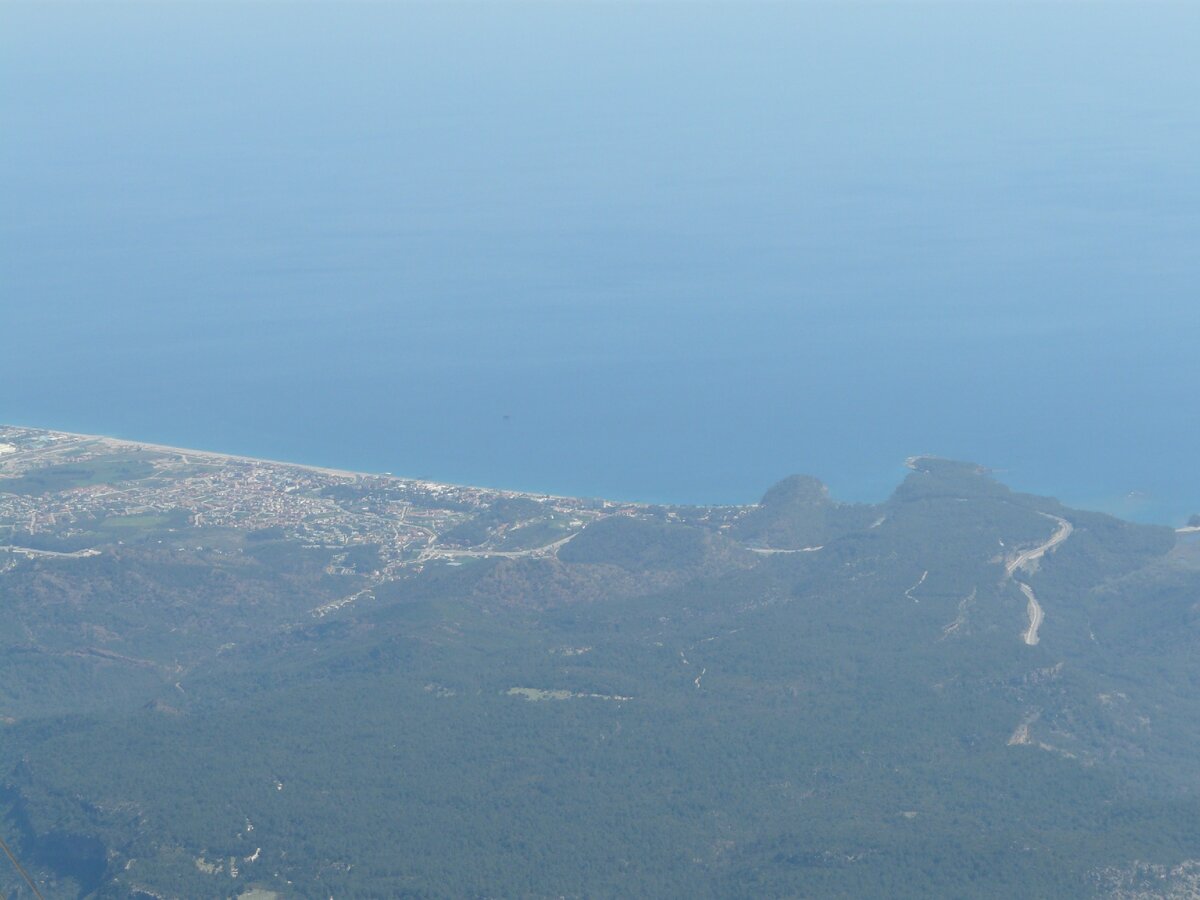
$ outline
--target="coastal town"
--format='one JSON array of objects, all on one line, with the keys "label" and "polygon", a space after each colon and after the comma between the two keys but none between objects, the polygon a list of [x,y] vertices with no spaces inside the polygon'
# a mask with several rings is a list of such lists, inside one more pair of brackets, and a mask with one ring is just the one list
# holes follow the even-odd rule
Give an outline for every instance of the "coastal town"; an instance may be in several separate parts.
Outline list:
[{"label": "coastal town", "polygon": [[[549,555],[591,521],[610,515],[637,515],[643,506],[456,485],[377,474],[366,474],[26,427],[0,426],[0,550],[38,555],[99,553],[103,547],[79,547],[82,538],[102,534],[119,544],[123,534],[154,528],[167,534],[236,531],[252,535],[272,535],[312,547],[349,551],[365,545],[377,553],[378,568],[369,574],[384,580],[436,560],[452,563],[461,557]],[[495,517],[471,539],[454,539],[454,528],[506,503],[517,512]]]}]

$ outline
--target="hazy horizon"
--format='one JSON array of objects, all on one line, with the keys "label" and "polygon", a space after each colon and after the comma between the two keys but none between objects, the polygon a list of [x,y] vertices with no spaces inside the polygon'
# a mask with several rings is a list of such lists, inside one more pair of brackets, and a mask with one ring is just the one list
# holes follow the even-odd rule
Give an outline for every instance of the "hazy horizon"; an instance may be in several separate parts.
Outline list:
[{"label": "hazy horizon", "polygon": [[1200,509],[1200,418],[1193,413],[1200,315],[1195,309],[1200,67],[1191,45],[1200,9],[1183,6],[935,5],[521,6],[7,5],[0,9],[0,236],[0,274],[5,290],[0,421],[461,483],[647,501],[749,502],[791,471],[820,476],[840,499],[878,499],[894,486],[904,456],[926,452],[990,465],[1011,485],[1139,519],[1175,522]]}]

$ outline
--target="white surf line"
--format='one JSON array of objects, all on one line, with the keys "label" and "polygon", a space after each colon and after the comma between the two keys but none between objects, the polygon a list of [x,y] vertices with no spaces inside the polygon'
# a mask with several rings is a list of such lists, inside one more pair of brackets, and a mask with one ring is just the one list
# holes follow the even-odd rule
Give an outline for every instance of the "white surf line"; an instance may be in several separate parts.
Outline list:
[{"label": "white surf line", "polygon": [[701,680],[707,670],[706,668],[702,668],[701,672],[694,680],[695,687],[700,690],[701,684]]},{"label": "white surf line", "polygon": [[1038,513],[1058,523],[1058,527],[1054,533],[1045,543],[1020,553],[1007,563],[1005,568],[1006,576],[1014,580],[1027,600],[1027,614],[1029,618],[1029,624],[1022,637],[1025,644],[1031,646],[1038,644],[1039,640],[1038,632],[1045,619],[1044,611],[1032,589],[1027,583],[1015,577],[1016,570],[1040,559],[1068,538],[1074,530],[1072,524],[1063,518],[1045,513]]},{"label": "white surf line", "polygon": [[905,591],[905,596],[914,602],[920,603],[916,598],[911,593],[921,586],[927,578],[929,571],[925,570],[917,582]]},{"label": "white surf line", "polygon": [[[10,432],[17,431],[52,436],[60,441],[97,442],[109,447],[127,450],[138,450],[219,463],[240,463],[290,468],[356,480],[364,477],[389,481],[429,489],[444,489],[473,490],[510,497],[522,497],[538,500],[574,500],[578,498],[540,492],[533,492],[475,485],[465,485],[383,473],[355,471],[318,466],[283,460],[275,460],[221,452],[138,441],[103,435],[80,433],[0,422],[0,431]],[[18,451],[18,455],[40,457],[57,452],[58,447],[45,447],[30,451]],[[623,508],[646,508],[649,504],[625,501],[610,501]]]},{"label": "white surf line", "polygon": [[1177,528],[1174,530],[1177,534],[1200,533],[1200,526],[1187,526],[1183,527]]}]

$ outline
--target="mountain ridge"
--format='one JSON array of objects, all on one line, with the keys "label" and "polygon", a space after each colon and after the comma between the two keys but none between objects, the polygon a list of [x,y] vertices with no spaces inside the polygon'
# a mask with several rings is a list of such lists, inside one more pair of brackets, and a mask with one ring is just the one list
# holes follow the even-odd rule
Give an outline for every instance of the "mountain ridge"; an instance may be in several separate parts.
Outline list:
[{"label": "mountain ridge", "polygon": [[840,504],[810,475],[782,479],[754,507],[675,507],[543,498],[233,460],[224,466],[171,451],[129,451],[142,465],[129,468],[108,443],[8,430],[3,474],[24,479],[58,465],[50,492],[0,495],[0,612],[12,626],[0,633],[0,826],[36,872],[46,897],[232,896],[258,889],[281,897],[632,894],[871,896],[1006,895],[1111,896],[1161,870],[1164,883],[1185,883],[1200,849],[1198,662],[1200,539],[1165,527],[1134,524],[1007,489],[978,465],[922,459],[881,504]]}]

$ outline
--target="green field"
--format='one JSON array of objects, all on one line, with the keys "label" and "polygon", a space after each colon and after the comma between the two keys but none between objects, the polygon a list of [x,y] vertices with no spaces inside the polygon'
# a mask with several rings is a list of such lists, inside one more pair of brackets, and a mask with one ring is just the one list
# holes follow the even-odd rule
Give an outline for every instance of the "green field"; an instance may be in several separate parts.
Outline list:
[{"label": "green field", "polygon": [[0,480],[0,493],[24,495],[41,495],[95,485],[137,480],[152,476],[156,470],[148,462],[119,457],[93,459],[85,463],[52,466],[30,472],[17,478]]}]

